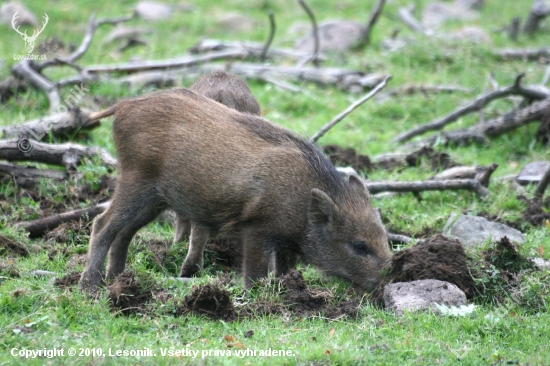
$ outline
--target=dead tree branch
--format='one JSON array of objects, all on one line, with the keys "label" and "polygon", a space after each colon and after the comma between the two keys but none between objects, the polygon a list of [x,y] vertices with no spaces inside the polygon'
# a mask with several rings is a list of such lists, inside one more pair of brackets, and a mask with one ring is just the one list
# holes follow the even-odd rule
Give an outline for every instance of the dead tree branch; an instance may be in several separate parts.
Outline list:
[{"label": "dead tree branch", "polygon": [[384,88],[391,76],[386,76],[381,82],[362,98],[355,102],[331,121],[318,131],[315,135],[311,137],[310,141],[314,143],[320,138],[329,130],[342,120],[354,110],[365,102],[370,99],[375,95],[382,89]]},{"label": "dead tree branch", "polygon": [[[254,42],[235,42],[210,39],[202,39],[188,51],[193,54],[199,54],[210,53],[216,51],[233,51],[237,50],[247,54],[246,58],[257,58],[261,56],[265,48],[265,44]],[[297,60],[301,60],[309,56],[309,53],[308,53],[293,49],[281,48],[276,48],[270,47],[265,56],[271,58],[279,58]]]},{"label": "dead tree branch", "polygon": [[526,21],[524,25],[523,31],[528,34],[533,35],[539,28],[540,22],[550,14],[550,10],[547,6],[543,0],[534,0],[532,7]]},{"label": "dead tree branch", "polygon": [[261,53],[260,59],[262,63],[265,62],[267,53],[273,41],[276,30],[276,25],[273,11],[269,11],[268,16],[269,17],[270,31],[269,36],[263,49]]},{"label": "dead tree branch", "polygon": [[79,47],[72,53],[66,57],[55,57],[49,60],[47,60],[36,65],[36,70],[39,72],[48,67],[59,65],[72,65],[86,53],[90,46],[96,31],[98,27],[104,24],[116,25],[120,23],[129,21],[135,18],[135,15],[111,19],[101,19],[96,21],[95,14],[92,14],[88,22],[84,37]]},{"label": "dead tree branch", "polygon": [[169,69],[190,67],[207,62],[222,59],[229,59],[242,58],[248,55],[242,50],[226,50],[228,51],[211,52],[213,53],[196,56],[184,56],[176,58],[164,60],[150,60],[146,61],[120,64],[104,65],[93,65],[85,68],[84,70],[90,74],[121,72],[125,72],[129,73],[141,71]]},{"label": "dead tree branch", "polygon": [[82,220],[88,222],[92,220],[97,216],[105,211],[110,206],[111,200],[92,207],[67,212],[36,220],[16,223],[15,226],[22,228],[29,233],[29,237],[37,237],[42,235],[46,232],[54,229],[63,223],[71,221]]},{"label": "dead tree branch", "polygon": [[67,175],[65,171],[44,169],[39,169],[32,167],[27,167],[0,162],[0,176],[11,176],[16,186],[25,188],[29,188],[39,183],[40,179],[44,178],[62,181],[66,179]]},{"label": "dead tree branch", "polygon": [[505,88],[501,88],[483,95],[466,105],[461,107],[444,117],[435,120],[427,124],[418,126],[398,136],[394,141],[400,143],[407,141],[414,137],[425,133],[429,131],[440,130],[449,124],[457,120],[463,116],[480,110],[489,103],[497,99],[512,95],[521,95],[530,99],[539,100],[548,97],[548,94],[538,89],[528,87],[524,87],[520,84],[524,74],[524,72],[516,77],[516,79],[513,85]]},{"label": "dead tree branch", "polygon": [[543,197],[547,187],[549,185],[550,181],[550,168],[548,168],[543,176],[537,185],[534,194],[535,199],[540,199],[541,201]]},{"label": "dead tree branch", "polygon": [[45,77],[33,67],[34,63],[30,60],[23,60],[12,67],[12,74],[19,78],[27,81],[36,89],[45,93],[48,98],[51,112],[57,110],[61,103],[61,99],[58,88],[47,78]]},{"label": "dead tree branch", "polygon": [[304,0],[298,0],[299,4],[304,10],[307,14],[312,24],[312,31],[314,38],[314,48],[312,53],[310,57],[306,60],[300,63],[301,67],[311,61],[315,67],[319,67],[319,61],[318,57],[320,44],[319,32],[317,23],[314,15],[312,11],[309,7]]},{"label": "dead tree branch", "polygon": [[49,164],[64,166],[67,171],[75,171],[77,167],[81,162],[83,158],[92,158],[99,157],[103,164],[111,168],[116,167],[117,160],[110,155],[107,151],[101,148],[84,146],[72,143],[58,144],[47,144],[33,141],[27,146],[23,145],[25,141],[13,139],[14,140],[0,140],[0,159],[4,159],[10,161],[31,161]]},{"label": "dead tree branch", "polygon": [[415,8],[414,4],[409,6],[400,8],[398,12],[399,19],[413,31],[419,33],[426,34],[427,32],[425,29],[415,17],[412,13]]},{"label": "dead tree branch", "polygon": [[445,144],[454,144],[464,146],[474,143],[487,144],[487,137],[494,137],[512,130],[532,122],[539,121],[543,118],[550,108],[550,98],[535,103],[523,109],[515,110],[497,118],[486,122],[482,124],[478,124],[465,129],[444,133],[440,136],[432,136],[423,142],[428,145],[432,145],[440,139]]},{"label": "dead tree branch", "polygon": [[380,16],[382,12],[384,6],[387,0],[379,0],[371,14],[364,31],[362,37],[361,41],[358,47],[361,48],[369,44],[370,44],[370,38],[372,31]]},{"label": "dead tree branch", "polygon": [[520,27],[520,23],[521,21],[519,17],[514,17],[509,27],[509,35],[511,40],[515,42],[516,41],[519,34]]},{"label": "dead tree branch", "polygon": [[59,135],[65,135],[73,133],[82,128],[92,128],[99,125],[99,121],[93,120],[93,113],[76,108],[66,112],[58,113],[21,124],[12,125],[0,129],[4,138],[26,138],[28,139],[32,137],[38,140],[46,134]]},{"label": "dead tree branch", "polygon": [[534,61],[547,62],[550,58],[550,47],[543,47],[538,49],[503,49],[497,52],[498,56],[505,60],[530,60]]},{"label": "dead tree branch", "polygon": [[407,244],[411,242],[412,240],[410,237],[403,235],[387,232],[388,241],[395,244]]},{"label": "dead tree branch", "polygon": [[439,191],[444,190],[470,190],[476,193],[480,197],[485,197],[491,194],[480,182],[474,179],[459,179],[455,180],[434,180],[424,181],[402,182],[381,182],[366,181],[365,183],[370,193],[374,194],[387,191],[394,192],[414,192],[431,191],[435,190]]}]

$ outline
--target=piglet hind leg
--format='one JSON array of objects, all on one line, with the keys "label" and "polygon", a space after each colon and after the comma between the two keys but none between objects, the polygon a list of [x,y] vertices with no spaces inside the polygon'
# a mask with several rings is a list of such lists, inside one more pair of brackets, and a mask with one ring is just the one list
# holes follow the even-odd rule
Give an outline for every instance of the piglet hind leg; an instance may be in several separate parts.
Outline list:
[{"label": "piglet hind leg", "polygon": [[156,196],[152,189],[142,189],[138,191],[133,191],[129,189],[124,190],[124,186],[120,185],[116,191],[125,193],[116,194],[111,205],[108,210],[96,219],[93,225],[86,267],[82,274],[79,287],[84,290],[93,290],[101,283],[104,261],[109,252],[109,262],[107,268],[107,277],[115,276],[124,270],[129,245],[132,238],[139,229],[153,220],[163,208],[158,204]]},{"label": "piglet hind leg", "polygon": [[201,226],[195,223],[191,223],[191,232],[189,242],[189,250],[181,269],[180,273],[180,277],[190,277],[203,269],[204,263],[204,250],[209,239],[210,235],[210,229]]},{"label": "piglet hind leg", "polygon": [[267,276],[272,256],[267,250],[268,235],[256,229],[245,229],[242,231],[243,249],[243,283],[245,288],[251,288],[259,279]]}]

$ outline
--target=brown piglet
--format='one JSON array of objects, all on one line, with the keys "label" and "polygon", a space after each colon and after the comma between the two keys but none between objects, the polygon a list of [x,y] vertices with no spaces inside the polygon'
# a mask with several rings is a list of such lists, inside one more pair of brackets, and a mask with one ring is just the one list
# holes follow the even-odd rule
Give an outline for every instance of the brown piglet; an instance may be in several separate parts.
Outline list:
[{"label": "brown piglet", "polygon": [[380,272],[391,257],[385,230],[370,202],[370,196],[362,180],[354,175],[344,179],[315,145],[285,129],[257,116],[236,111],[187,89],[158,92],[121,102],[99,114],[98,118],[114,114],[114,140],[119,159],[117,187],[110,207],[94,220],[86,266],[80,281],[81,289],[94,289],[102,281],[104,261],[108,255],[106,277],[114,277],[124,270],[129,244],[135,233],[167,208],[173,209],[179,217],[205,228],[210,234],[239,239],[243,246],[243,277],[246,288],[266,275],[272,257],[277,276],[283,274],[295,264],[295,258],[300,255],[327,274],[341,277],[366,290],[373,290],[380,279]]}]

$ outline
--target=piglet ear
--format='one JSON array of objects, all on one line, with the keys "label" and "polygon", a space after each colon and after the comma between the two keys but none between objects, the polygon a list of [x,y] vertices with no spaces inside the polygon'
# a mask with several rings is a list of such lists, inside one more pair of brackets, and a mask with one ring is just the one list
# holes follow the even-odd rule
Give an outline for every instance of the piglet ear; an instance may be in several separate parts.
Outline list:
[{"label": "piglet ear", "polygon": [[326,193],[319,189],[315,188],[311,190],[311,197],[308,212],[308,218],[310,223],[318,225],[323,224],[327,224],[331,222],[333,218],[334,210],[334,203],[330,197]]},{"label": "piglet ear", "polygon": [[352,189],[362,196],[363,197],[369,202],[370,202],[371,198],[370,194],[363,181],[363,180],[356,175],[352,173],[349,177],[349,183]]}]

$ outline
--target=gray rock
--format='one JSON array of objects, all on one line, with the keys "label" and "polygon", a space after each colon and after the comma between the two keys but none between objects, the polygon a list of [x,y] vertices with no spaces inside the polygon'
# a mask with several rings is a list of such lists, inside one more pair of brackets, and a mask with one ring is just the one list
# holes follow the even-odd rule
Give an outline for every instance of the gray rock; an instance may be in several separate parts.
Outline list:
[{"label": "gray rock", "polygon": [[532,258],[532,261],[535,266],[540,270],[549,270],[550,272],[550,261],[542,258]]},{"label": "gray rock", "polygon": [[448,21],[468,21],[476,18],[477,14],[465,6],[459,3],[451,3],[451,4],[439,2],[434,2],[427,5],[424,9],[422,16],[422,25],[427,28],[435,28]]},{"label": "gray rock", "polygon": [[135,8],[135,13],[141,18],[147,20],[162,20],[170,18],[172,14],[173,10],[171,6],[162,3],[151,1],[140,1]]},{"label": "gray rock", "polygon": [[443,281],[431,279],[408,282],[393,283],[385,286],[383,296],[386,310],[393,311],[398,315],[403,315],[405,310],[410,311],[429,310],[438,311],[435,304],[444,305],[448,307],[466,305],[466,297],[463,291],[453,284]]},{"label": "gray rock", "polygon": [[523,243],[526,237],[520,232],[503,224],[489,221],[482,217],[461,215],[457,218],[455,214],[451,214],[443,230],[444,235],[458,239],[464,246],[468,247],[477,245],[489,239],[497,241],[505,236],[515,243]]},{"label": "gray rock", "polygon": [[536,161],[527,164],[523,168],[519,174],[516,179],[520,184],[525,185],[532,183],[537,184],[542,178],[547,169],[550,168],[550,162],[544,161]]},{"label": "gray rock", "polygon": [[128,27],[121,25],[119,25],[111,31],[104,39],[104,43],[116,42],[116,41],[132,39],[137,39],[141,36],[145,34],[152,33],[152,29],[137,27]]},{"label": "gray rock", "polygon": [[[26,25],[35,27],[39,25],[39,23],[35,15],[27,8],[23,4],[16,2],[7,2],[2,4],[0,8],[0,24],[6,24],[11,25],[12,18],[16,11],[18,13],[17,24],[18,26],[22,25]],[[24,32],[23,28],[20,30]],[[33,33],[31,31],[29,35]]]},{"label": "gray rock", "polygon": [[[365,27],[363,24],[357,22],[345,20],[334,20],[324,22],[318,26],[319,38],[319,52],[344,52],[349,50],[354,45],[361,40]],[[315,40],[313,33],[311,33],[296,42],[294,48],[298,50],[310,53],[313,52]]]}]

